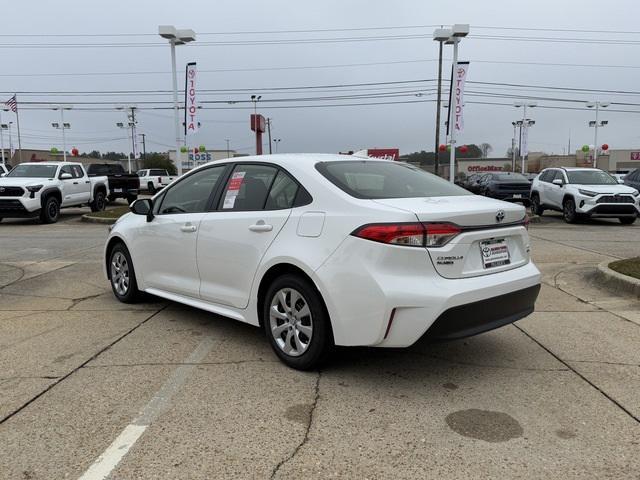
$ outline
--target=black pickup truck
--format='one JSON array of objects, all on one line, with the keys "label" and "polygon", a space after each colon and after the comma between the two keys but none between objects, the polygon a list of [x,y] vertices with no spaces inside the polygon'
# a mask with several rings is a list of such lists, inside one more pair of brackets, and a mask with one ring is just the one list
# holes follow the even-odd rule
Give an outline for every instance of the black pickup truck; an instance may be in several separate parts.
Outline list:
[{"label": "black pickup truck", "polygon": [[137,173],[126,173],[122,165],[118,164],[92,164],[88,166],[88,176],[107,176],[109,184],[109,193],[108,200],[112,201],[118,198],[125,198],[129,204],[137,199],[140,187],[140,181]]}]

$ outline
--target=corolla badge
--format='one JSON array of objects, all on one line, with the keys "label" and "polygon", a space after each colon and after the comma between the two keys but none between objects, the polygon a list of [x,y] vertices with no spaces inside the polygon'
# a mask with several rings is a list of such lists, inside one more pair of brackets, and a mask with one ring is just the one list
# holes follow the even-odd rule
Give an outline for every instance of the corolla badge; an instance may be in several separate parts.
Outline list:
[{"label": "corolla badge", "polygon": [[505,217],[505,213],[503,210],[499,210],[496,214],[496,222],[500,223],[501,222],[503,221]]}]

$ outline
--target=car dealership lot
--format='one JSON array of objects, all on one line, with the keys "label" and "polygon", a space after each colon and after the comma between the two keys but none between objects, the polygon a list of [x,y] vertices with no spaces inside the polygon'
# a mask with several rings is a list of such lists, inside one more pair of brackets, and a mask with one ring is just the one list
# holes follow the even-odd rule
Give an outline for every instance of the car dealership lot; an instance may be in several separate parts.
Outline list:
[{"label": "car dealership lot", "polygon": [[0,478],[90,478],[98,478],[93,462],[116,478],[345,478],[550,478],[635,478],[640,470],[640,405],[636,397],[640,387],[640,302],[599,288],[590,278],[595,265],[605,260],[639,255],[640,225],[625,226],[606,220],[566,226],[559,214],[549,213],[530,229],[534,260],[543,273],[543,286],[534,315],[509,327],[461,341],[434,345],[418,344],[406,350],[342,349],[321,372],[303,373],[286,368],[276,359],[260,330],[201,311],[154,299],[132,306],[116,302],[100,268],[106,226],[79,223],[79,211],[67,210],[53,226],[6,220],[0,230]]}]

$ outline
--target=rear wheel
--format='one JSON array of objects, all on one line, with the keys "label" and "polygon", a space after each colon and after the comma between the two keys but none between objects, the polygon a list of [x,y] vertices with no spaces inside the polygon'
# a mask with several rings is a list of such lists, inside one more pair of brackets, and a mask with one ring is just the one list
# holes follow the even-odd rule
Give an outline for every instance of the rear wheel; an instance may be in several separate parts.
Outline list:
[{"label": "rear wheel", "polygon": [[636,219],[636,217],[620,217],[619,220],[621,224],[626,225],[630,225],[634,223]]},{"label": "rear wheel", "polygon": [[112,250],[110,254],[108,266],[111,286],[114,294],[119,301],[125,303],[134,303],[140,299],[141,293],[138,289],[133,264],[128,250],[124,244],[118,243]]},{"label": "rear wheel", "polygon": [[100,191],[98,191],[95,195],[94,200],[90,205],[92,213],[93,212],[99,212],[105,210],[106,206],[106,198],[104,192]]},{"label": "rear wheel", "polygon": [[148,186],[147,187],[148,191],[150,194],[154,194],[156,191],[156,190],[153,183],[152,182],[148,182]]},{"label": "rear wheel", "polygon": [[531,197],[531,213],[539,216],[543,216],[544,210],[541,205],[539,196],[536,194]]},{"label": "rear wheel", "polygon": [[300,370],[308,370],[316,368],[324,361],[332,348],[333,342],[330,321],[321,297],[313,285],[303,277],[292,274],[286,274],[274,280],[266,293],[263,304],[263,322],[266,334],[276,355],[288,366]]},{"label": "rear wheel", "polygon": [[563,203],[563,215],[565,222],[570,223],[575,223],[577,220],[577,216],[575,202],[572,198],[567,198]]},{"label": "rear wheel", "polygon": [[44,205],[42,209],[40,214],[40,218],[43,223],[49,224],[57,222],[59,218],[60,212],[60,206],[59,202],[57,198],[53,196],[49,196],[49,197],[45,199]]}]

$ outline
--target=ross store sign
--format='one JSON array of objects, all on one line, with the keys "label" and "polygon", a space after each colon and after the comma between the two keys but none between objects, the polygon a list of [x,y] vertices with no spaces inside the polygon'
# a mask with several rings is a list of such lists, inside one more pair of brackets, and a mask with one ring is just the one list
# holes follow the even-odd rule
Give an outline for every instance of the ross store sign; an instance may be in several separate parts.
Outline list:
[{"label": "ross store sign", "polygon": [[197,76],[196,63],[192,62],[187,64],[186,70],[185,81],[185,135],[191,135],[198,132],[197,108],[196,97],[196,82]]}]

